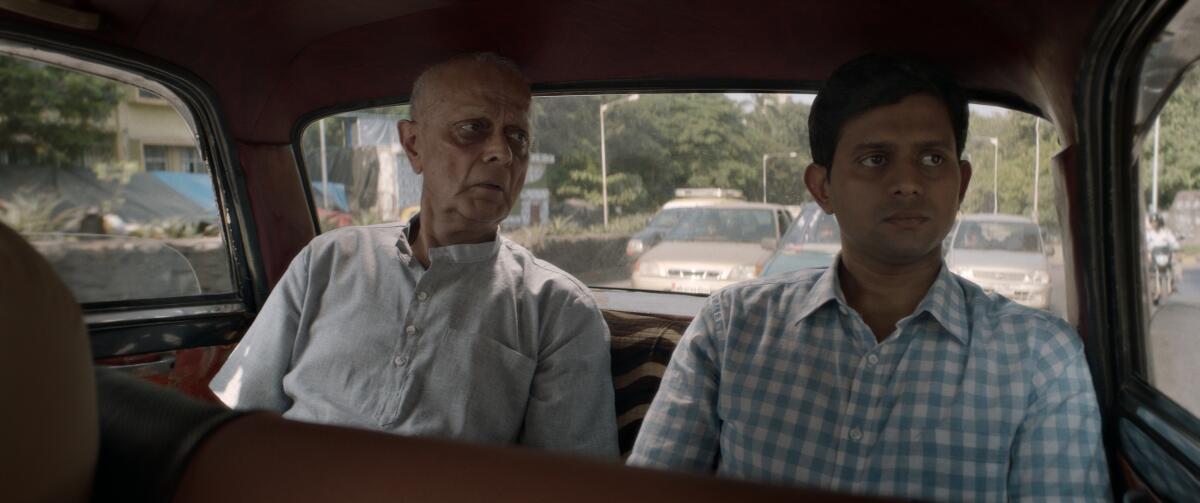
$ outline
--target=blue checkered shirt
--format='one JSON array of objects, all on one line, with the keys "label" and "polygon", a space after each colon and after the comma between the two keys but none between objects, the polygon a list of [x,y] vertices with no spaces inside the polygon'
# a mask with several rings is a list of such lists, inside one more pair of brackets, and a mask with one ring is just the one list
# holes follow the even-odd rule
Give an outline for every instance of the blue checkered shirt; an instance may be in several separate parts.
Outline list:
[{"label": "blue checkered shirt", "polygon": [[949,272],[944,266],[919,306],[881,343],[842,296],[836,267],[804,271],[737,284],[713,294],[685,333],[667,369],[661,387],[646,416],[629,461],[631,465],[718,473],[724,476],[866,494],[947,501],[1061,500],[1104,501],[1110,498],[1099,411],[1081,340],[1068,323],[1046,312],[1024,307],[998,296],[985,294],[978,286]]}]

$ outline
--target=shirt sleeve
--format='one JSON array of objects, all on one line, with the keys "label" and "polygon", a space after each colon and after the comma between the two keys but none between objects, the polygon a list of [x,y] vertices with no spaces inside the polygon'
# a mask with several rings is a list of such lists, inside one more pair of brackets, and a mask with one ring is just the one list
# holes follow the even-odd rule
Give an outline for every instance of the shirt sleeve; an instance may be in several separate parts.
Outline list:
[{"label": "shirt sleeve", "polygon": [[665,372],[662,383],[646,415],[627,463],[634,466],[713,473],[718,458],[721,423],[717,411],[719,376],[718,357],[714,341],[721,332],[721,321],[719,304],[714,295],[689,326],[682,337]]},{"label": "shirt sleeve", "polygon": [[305,247],[293,260],[282,278],[270,295],[249,329],[209,385],[216,396],[229,407],[239,409],[269,410],[282,413],[291,407],[291,399],[283,392],[282,381],[290,366],[293,349],[297,334],[303,300],[307,288],[310,247]]},{"label": "shirt sleeve", "polygon": [[519,444],[563,452],[615,458],[618,454],[614,396],[610,364],[609,331],[601,313],[589,296],[571,295],[562,300],[559,308],[543,312],[541,332],[550,343],[540,352],[532,383]]},{"label": "shirt sleeve", "polygon": [[1108,472],[1101,432],[1101,418],[1090,374],[1081,343],[1074,331],[1067,327],[1039,350],[1037,367],[1033,380],[1034,396],[1014,439],[1009,480],[1010,501],[1111,501]]}]

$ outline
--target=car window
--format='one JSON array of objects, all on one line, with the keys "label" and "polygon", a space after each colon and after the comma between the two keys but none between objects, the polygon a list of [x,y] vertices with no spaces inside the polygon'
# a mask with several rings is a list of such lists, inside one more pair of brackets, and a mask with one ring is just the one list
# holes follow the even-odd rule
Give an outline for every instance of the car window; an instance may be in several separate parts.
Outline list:
[{"label": "car window", "polygon": [[1149,319],[1144,343],[1149,383],[1195,415],[1200,416],[1200,395],[1194,385],[1200,346],[1195,327],[1200,321],[1200,235],[1200,153],[1195,146],[1195,136],[1200,129],[1200,73],[1194,68],[1185,73],[1183,79],[1163,107],[1145,137],[1140,158],[1143,210],[1141,218],[1143,280],[1145,300]]},{"label": "car window", "polygon": [[232,274],[212,175],[199,150],[190,114],[174,105],[180,101],[162,89],[150,90],[92,74],[13,55],[0,55],[0,178],[0,221],[20,232],[44,256],[82,304],[182,297],[233,292]]},{"label": "car window", "polygon": [[[702,292],[765,273],[780,274],[800,268],[829,265],[840,248],[837,221],[813,204],[802,179],[809,162],[807,123],[812,94],[756,93],[655,93],[535,97],[532,111],[534,137],[525,189],[501,228],[505,235],[592,286]],[[412,215],[419,203],[421,177],[413,172],[398,142],[395,122],[408,116],[406,105],[345,112],[316,121],[304,129],[300,148],[322,228],[400,220]],[[1059,149],[1054,128],[1030,115],[997,107],[973,105],[964,156],[974,164],[974,176],[962,206],[964,214],[991,213],[1026,219],[1051,237],[1059,235],[1049,158]],[[986,289],[1064,315],[1066,284],[1056,238],[1050,239],[1044,259],[950,256],[952,270],[981,272],[972,278]],[[763,239],[797,227],[782,241],[795,243],[807,239],[821,244],[797,260],[771,262],[778,253],[797,259],[794,246],[764,246]],[[702,281],[673,281],[664,270],[708,270]],[[741,243],[719,253],[699,254],[707,242]],[[988,276],[1019,276],[1021,281],[997,282]],[[795,225],[784,215],[790,207],[798,211]],[[713,210],[741,205],[743,213]],[[761,213],[744,212],[749,205],[757,205]],[[1017,248],[1035,245],[1021,240]]]},{"label": "car window", "polygon": [[666,234],[665,241],[700,242],[759,242],[765,238],[774,238],[775,230],[772,213],[768,211],[722,208],[704,208],[687,213],[673,229]]}]

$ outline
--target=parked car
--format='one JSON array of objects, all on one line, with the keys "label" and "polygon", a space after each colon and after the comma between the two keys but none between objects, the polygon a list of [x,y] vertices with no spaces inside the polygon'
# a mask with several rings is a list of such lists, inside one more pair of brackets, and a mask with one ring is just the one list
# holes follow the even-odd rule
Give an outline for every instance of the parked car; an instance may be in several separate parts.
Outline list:
[{"label": "parked car", "polygon": [[626,255],[631,259],[635,259],[647,250],[657,245],[665,234],[675,227],[692,209],[722,204],[730,202],[744,201],[741,191],[734,189],[706,188],[682,188],[675,191],[676,198],[664,204],[660,211],[653,216],[645,228],[631,236],[626,247]]},{"label": "parked car", "polygon": [[793,221],[784,235],[780,240],[774,252],[764,265],[763,276],[773,276],[811,267],[829,267],[841,249],[841,234],[835,216],[826,213],[815,203],[808,203],[801,209],[799,218]]},{"label": "parked car", "polygon": [[637,289],[706,294],[736,282],[757,277],[762,273],[762,265],[769,253],[768,248],[774,245],[789,217],[786,208],[780,205],[757,203],[726,203],[718,205],[694,208],[683,214],[678,224],[664,235],[662,242],[641,256],[635,264],[631,280],[632,287]]},{"label": "parked car", "polygon": [[1047,309],[1050,303],[1051,283],[1050,269],[1040,227],[1030,219],[1021,216],[988,214],[972,214],[960,217],[949,239],[950,246],[946,254],[946,262],[950,270],[982,286],[985,291],[998,293],[1019,303],[1041,309]]}]

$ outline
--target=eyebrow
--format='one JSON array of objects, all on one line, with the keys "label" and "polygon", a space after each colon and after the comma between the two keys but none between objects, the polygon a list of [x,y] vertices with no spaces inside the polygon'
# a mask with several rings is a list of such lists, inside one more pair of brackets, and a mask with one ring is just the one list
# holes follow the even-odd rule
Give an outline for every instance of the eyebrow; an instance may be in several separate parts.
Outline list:
[{"label": "eyebrow", "polygon": [[[865,151],[878,150],[892,151],[897,149],[897,144],[894,142],[881,141],[877,142],[868,142],[857,144],[850,150],[854,153],[860,153]],[[917,150],[924,150],[934,148],[951,149],[954,147],[945,140],[927,140],[915,143]]]}]

